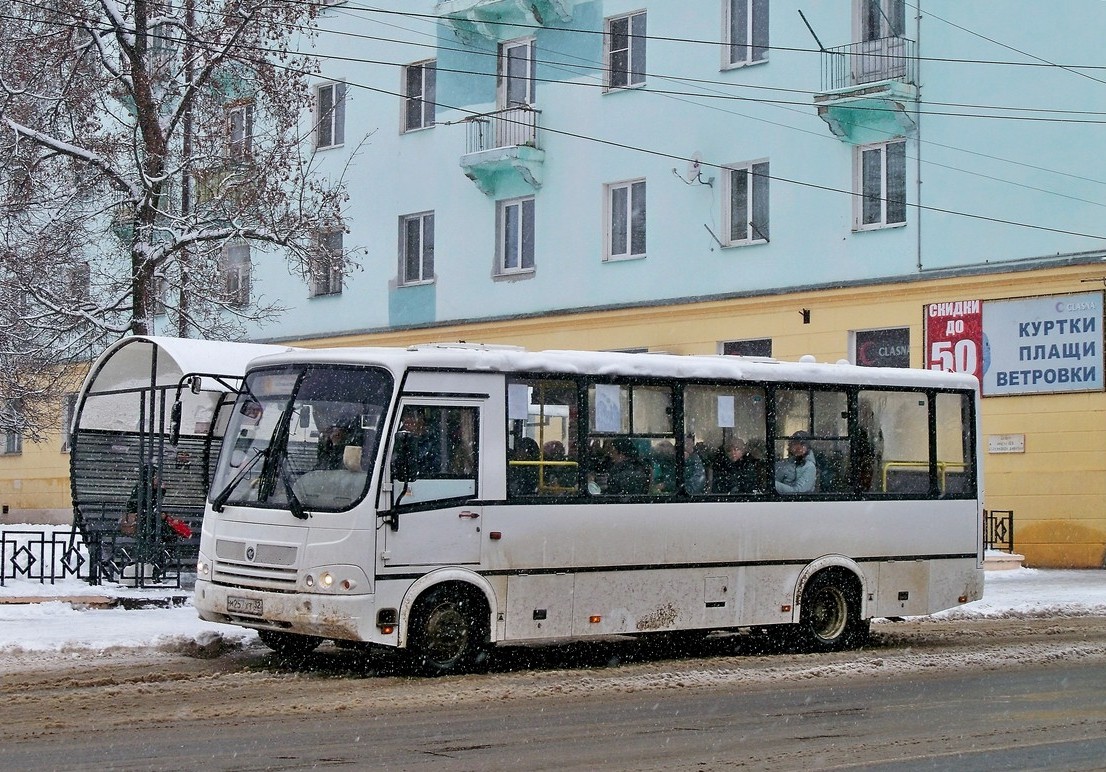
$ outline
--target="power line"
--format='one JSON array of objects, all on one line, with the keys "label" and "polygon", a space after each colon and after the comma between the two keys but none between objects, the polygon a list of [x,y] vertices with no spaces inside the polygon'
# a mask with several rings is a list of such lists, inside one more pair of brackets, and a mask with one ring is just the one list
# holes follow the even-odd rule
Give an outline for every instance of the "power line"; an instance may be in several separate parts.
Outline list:
[{"label": "power line", "polygon": [[[921,211],[926,211],[1036,230],[1099,240],[1106,240],[1106,236],[1079,232],[959,211],[904,201],[903,205]],[[587,135],[544,125],[540,128],[544,132],[671,160],[688,162],[693,159],[680,155]],[[764,175],[768,179],[786,184],[845,195],[855,198],[863,195],[856,192],[810,182],[782,177],[777,175]],[[346,80],[346,85],[404,100],[408,98],[406,94]],[[452,106],[437,102],[439,106],[475,117],[483,113],[458,106]],[[291,68],[262,59],[255,59],[271,66],[292,71]],[[721,170],[726,165],[713,162],[701,162],[706,166]],[[264,54],[264,49],[250,48]],[[387,63],[391,66],[403,66],[393,63]],[[250,57],[241,57],[250,62]]]}]

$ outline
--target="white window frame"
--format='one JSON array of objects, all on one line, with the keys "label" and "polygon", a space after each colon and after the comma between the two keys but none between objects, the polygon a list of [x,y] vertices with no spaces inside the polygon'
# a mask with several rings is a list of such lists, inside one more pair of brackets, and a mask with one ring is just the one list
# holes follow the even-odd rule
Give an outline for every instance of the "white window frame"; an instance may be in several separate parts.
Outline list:
[{"label": "white window frame", "polygon": [[[403,111],[401,117],[401,133],[413,132],[431,128],[435,125],[436,99],[436,60],[431,59],[409,64],[402,68]],[[412,78],[417,78],[417,83],[412,83]],[[415,121],[411,120],[412,116],[418,117]]]},{"label": "white window frame", "polygon": [[[506,41],[499,44],[497,90],[497,104],[500,109],[525,106],[533,106],[536,102],[536,50],[534,37]],[[522,100],[510,101],[511,85],[519,82],[524,92]],[[511,73],[511,64],[520,60],[526,73],[522,77]],[[516,58],[511,55],[518,50],[523,54]]]},{"label": "white window frame", "polygon": [[[723,209],[722,214],[724,247],[768,243],[770,239],[770,169],[768,158],[723,166]],[[734,197],[739,191],[739,180],[742,175],[746,181],[746,198],[742,216],[743,235],[734,233]],[[754,214],[762,214],[762,222],[754,221]]]},{"label": "white window frame", "polygon": [[310,265],[309,288],[309,297],[314,298],[341,295],[343,288],[342,255],[344,251],[344,231],[336,229],[317,230],[315,236],[318,253]]},{"label": "white window frame", "polygon": [[234,160],[242,160],[250,157],[252,153],[254,108],[253,102],[236,105],[227,109],[227,125],[228,157]]},{"label": "white window frame", "polygon": [[241,308],[250,304],[252,265],[250,247],[248,243],[229,244],[224,247],[223,260],[224,284],[229,304],[233,307]]},{"label": "white window frame", "polygon": [[[646,258],[647,254],[647,190],[645,177],[613,183],[609,183],[604,186],[604,261],[611,261]],[[634,252],[634,233],[638,222],[640,222],[640,231],[641,251]],[[622,217],[622,222],[616,222],[616,218]],[[640,210],[640,215],[636,215],[636,210]]]},{"label": "white window frame", "polygon": [[[402,215],[399,220],[399,283],[403,286],[412,286],[432,283],[434,279],[434,212],[430,211]],[[418,276],[412,276],[408,274],[409,231],[410,227],[417,227],[417,246]]]},{"label": "white window frame", "polygon": [[[616,91],[641,87],[645,85],[646,73],[646,29],[647,19],[645,9],[629,13],[607,18],[605,22],[604,51],[605,76],[604,81],[606,91]],[[614,48],[614,38],[613,27],[626,22],[626,47]],[[625,56],[625,63],[616,68],[615,58]],[[640,18],[640,30],[635,32],[633,27]]]},{"label": "white window frame", "polygon": [[[854,149],[854,231],[862,231],[905,226],[907,221],[905,139],[899,139],[858,146]],[[887,151],[892,145],[901,148],[902,180],[896,190],[888,190],[891,182]],[[879,208],[877,217],[869,220],[870,209],[867,205],[874,202],[877,194]],[[878,160],[878,168],[872,168],[867,164],[871,160]],[[889,206],[889,202],[898,202],[898,206]],[[872,187],[878,184],[878,192]],[[896,148],[895,153],[901,152]]]},{"label": "white window frame", "polygon": [[334,81],[317,85],[315,92],[317,116],[315,148],[320,150],[343,146],[344,142],[344,133],[346,90],[346,82]]},{"label": "white window frame", "polygon": [[497,213],[497,272],[501,275],[527,274],[535,272],[536,234],[536,201],[534,196],[527,196],[498,202]]},{"label": "white window frame", "polygon": [[[722,57],[722,69],[731,69],[768,62],[770,47],[769,36],[769,0],[722,0],[722,38],[723,42]],[[739,19],[744,20],[745,42],[737,39],[734,21]]]}]

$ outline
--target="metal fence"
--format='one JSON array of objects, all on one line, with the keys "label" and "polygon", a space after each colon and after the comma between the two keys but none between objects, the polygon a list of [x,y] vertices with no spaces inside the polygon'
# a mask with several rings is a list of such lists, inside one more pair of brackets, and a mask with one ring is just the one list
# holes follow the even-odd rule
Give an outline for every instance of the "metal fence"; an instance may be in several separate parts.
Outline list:
[{"label": "metal fence", "polygon": [[985,549],[1001,550],[1010,553],[1014,553],[1014,510],[984,510],[984,545]]},{"label": "metal fence", "polygon": [[467,137],[466,152],[470,154],[498,148],[525,146],[538,147],[538,117],[541,112],[528,105],[522,105],[473,116],[465,119],[467,126]]},{"label": "metal fence", "polygon": [[116,532],[89,530],[85,536],[75,529],[46,529],[42,530],[12,529],[0,531],[0,587],[14,580],[26,580],[52,584],[69,579],[80,579],[93,586],[112,581],[136,587],[181,588],[182,567],[189,561],[189,545],[165,541],[153,541],[124,537]]},{"label": "metal fence", "polygon": [[915,42],[901,37],[889,37],[856,43],[824,50],[821,59],[821,71],[822,91],[832,91],[849,87],[891,80],[917,84],[918,67]]}]

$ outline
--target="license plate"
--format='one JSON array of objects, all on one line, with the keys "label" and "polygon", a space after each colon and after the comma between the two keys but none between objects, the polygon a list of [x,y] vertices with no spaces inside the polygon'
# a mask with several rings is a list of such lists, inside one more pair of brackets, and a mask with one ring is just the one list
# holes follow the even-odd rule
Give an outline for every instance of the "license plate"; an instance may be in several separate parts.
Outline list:
[{"label": "license plate", "polygon": [[228,613],[239,613],[248,615],[259,616],[263,615],[263,601],[260,599],[254,599],[235,596],[227,596],[227,609]]}]

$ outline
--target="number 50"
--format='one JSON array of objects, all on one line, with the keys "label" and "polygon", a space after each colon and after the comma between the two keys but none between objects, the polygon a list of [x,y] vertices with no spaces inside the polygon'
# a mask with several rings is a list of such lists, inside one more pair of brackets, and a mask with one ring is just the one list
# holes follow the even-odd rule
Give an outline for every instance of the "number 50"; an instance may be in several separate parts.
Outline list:
[{"label": "number 50", "polygon": [[976,342],[968,339],[962,339],[954,342],[950,341],[933,342],[931,346],[929,369],[957,372],[964,372],[973,374],[977,371],[978,359],[978,351]]}]

